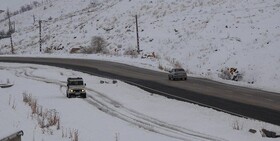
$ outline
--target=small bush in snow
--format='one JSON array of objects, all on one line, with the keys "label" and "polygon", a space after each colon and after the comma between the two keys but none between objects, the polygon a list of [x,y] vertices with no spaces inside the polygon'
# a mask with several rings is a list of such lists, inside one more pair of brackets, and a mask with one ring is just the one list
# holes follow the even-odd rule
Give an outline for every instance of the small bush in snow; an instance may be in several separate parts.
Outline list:
[{"label": "small bush in snow", "polygon": [[108,52],[107,47],[106,49],[107,43],[104,39],[105,38],[103,38],[99,36],[95,36],[91,39],[91,43],[89,47],[86,47],[82,48],[81,52],[84,53],[89,54],[98,53],[107,54]]},{"label": "small bush in snow", "polygon": [[131,48],[127,48],[124,52],[124,55],[129,55],[133,57],[133,58],[137,58],[138,57],[138,53],[137,50],[130,47]]},{"label": "small bush in snow", "polygon": [[221,69],[221,74],[220,72],[219,77],[226,80],[230,80],[231,79],[231,75],[229,70],[227,69],[229,68],[224,68],[226,69]]},{"label": "small bush in snow", "polygon": [[23,13],[29,11],[33,9],[33,5],[32,4],[28,4],[24,6],[22,6],[20,7],[20,11],[18,12]]},{"label": "small bush in snow", "polygon": [[163,70],[164,69],[162,65],[162,64],[159,63],[158,69],[159,68],[161,70]]},{"label": "small bush in snow", "polygon": [[182,66],[180,62],[179,61],[175,61],[174,64],[173,64],[175,68],[182,68]]},{"label": "small bush in snow", "polygon": [[50,21],[53,19],[51,16],[47,19]]},{"label": "small bush in snow", "polygon": [[237,120],[233,122],[233,126],[232,124],[234,130],[242,130],[243,129],[243,125],[240,125],[240,124]]},{"label": "small bush in snow", "polygon": [[168,72],[170,69],[169,69],[165,67],[162,67],[164,66],[160,63],[159,62],[158,68],[161,70]]},{"label": "small bush in snow", "polygon": [[88,6],[88,7],[93,8],[97,6],[97,5],[96,1],[92,0],[91,0]]},{"label": "small bush in snow", "polygon": [[[42,106],[38,105],[37,99],[33,97],[32,96],[31,94],[27,94],[25,91],[23,94],[23,102],[29,105],[31,109],[32,115],[32,117],[37,117],[37,121],[40,128],[44,129],[47,128],[47,129],[52,126],[56,126],[57,128],[55,129],[59,130],[60,128],[60,118],[58,112],[54,109],[45,109],[44,112]],[[52,131],[49,132],[52,134]]]},{"label": "small bush in snow", "polygon": [[49,54],[53,53],[52,49],[50,48],[46,48],[44,51],[44,53],[48,53]]},{"label": "small bush in snow", "polygon": [[237,69],[238,68],[224,68],[223,70],[222,68],[220,75],[219,73],[219,77],[223,79],[230,80],[238,81],[242,80],[243,76]]},{"label": "small bush in snow", "polygon": [[[15,99],[12,100],[12,96],[10,94],[9,97],[9,106],[13,107],[11,108],[15,110],[16,108],[16,106]],[[12,101],[14,102],[11,102]]]},{"label": "small bush in snow", "polygon": [[68,138],[72,140],[70,141],[78,141],[79,133],[80,132],[76,129],[67,129],[69,130],[65,129],[66,130],[62,129],[62,138]]}]

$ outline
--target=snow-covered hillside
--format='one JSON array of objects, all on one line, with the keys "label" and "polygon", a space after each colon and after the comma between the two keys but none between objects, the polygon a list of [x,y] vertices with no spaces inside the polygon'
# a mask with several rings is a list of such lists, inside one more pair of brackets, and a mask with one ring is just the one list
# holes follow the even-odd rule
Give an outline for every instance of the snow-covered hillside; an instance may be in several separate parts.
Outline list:
[{"label": "snow-covered hillside", "polygon": [[[156,59],[152,59],[157,63],[158,68],[168,69],[176,65],[185,68],[191,76],[203,77],[229,83],[273,91],[280,92],[278,86],[280,82],[280,51],[279,47],[280,39],[280,0],[274,0],[162,0],[76,0],[47,0],[31,10],[12,17],[11,20],[16,22],[16,32],[12,35],[15,47],[16,54],[39,54],[39,38],[38,19],[43,20],[42,27],[43,51],[47,48],[52,48],[52,53],[61,56],[61,54],[68,55],[71,48],[85,47],[90,45],[91,38],[98,35],[107,41],[109,50],[111,55],[122,56],[125,51],[129,48],[136,48],[136,42],[135,15],[138,15],[139,25],[140,45],[140,49],[143,50],[142,54],[151,54],[153,51],[156,55]],[[234,67],[244,76],[241,82],[224,81],[218,76],[225,67]],[[0,41],[0,52],[3,54],[10,52],[10,39],[5,39]],[[0,29],[8,29],[8,21],[4,21],[0,23]],[[1,13],[0,20],[4,18],[5,14]],[[58,48],[63,50],[54,50],[54,48]],[[248,84],[248,82],[253,82],[253,84]],[[33,17],[35,17],[35,23]]]}]

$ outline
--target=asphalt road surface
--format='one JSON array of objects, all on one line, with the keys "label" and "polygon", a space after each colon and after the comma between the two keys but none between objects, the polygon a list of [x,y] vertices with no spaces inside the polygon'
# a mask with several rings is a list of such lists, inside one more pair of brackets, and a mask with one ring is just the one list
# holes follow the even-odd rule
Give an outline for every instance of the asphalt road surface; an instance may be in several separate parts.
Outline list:
[{"label": "asphalt road surface", "polygon": [[76,59],[46,58],[16,57],[0,57],[0,62],[6,62],[29,63],[40,64],[60,67],[79,71],[98,76],[121,80],[146,90],[150,92],[171,98],[193,103],[235,115],[259,120],[278,125],[280,125],[280,94],[276,93],[259,90],[236,86],[221,83],[205,79],[188,77],[188,81],[169,81],[166,73],[149,70],[123,64],[112,62],[94,60]]}]

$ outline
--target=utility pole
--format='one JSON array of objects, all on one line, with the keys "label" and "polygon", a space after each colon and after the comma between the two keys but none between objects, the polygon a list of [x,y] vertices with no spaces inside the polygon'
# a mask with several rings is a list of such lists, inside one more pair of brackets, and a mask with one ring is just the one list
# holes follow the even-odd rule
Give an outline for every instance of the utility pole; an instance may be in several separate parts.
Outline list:
[{"label": "utility pole", "polygon": [[36,19],[34,14],[33,16],[33,22],[34,20],[33,24],[35,24]]},{"label": "utility pole", "polygon": [[14,54],[14,50],[13,45],[12,35],[10,33],[10,37],[11,47],[11,53]]},{"label": "utility pole", "polygon": [[42,50],[42,45],[41,32],[41,26],[42,20],[39,20],[39,39],[40,49],[40,53]]},{"label": "utility pole", "polygon": [[9,29],[8,33],[10,37],[11,47],[11,53],[14,54],[13,42],[12,38],[12,34],[13,30],[12,32],[12,27],[11,23],[9,10],[7,10],[7,13],[9,25]]},{"label": "utility pole", "polygon": [[14,23],[13,31],[17,30],[16,29],[16,25],[14,20],[13,25]]},{"label": "utility pole", "polygon": [[137,42],[137,52],[140,53],[139,39],[138,26],[138,22],[137,15],[135,15],[136,21],[136,28]]},{"label": "utility pole", "polygon": [[11,23],[9,10],[7,10],[8,21],[9,23],[8,22],[9,26],[9,32],[11,32],[12,26],[11,28]]}]

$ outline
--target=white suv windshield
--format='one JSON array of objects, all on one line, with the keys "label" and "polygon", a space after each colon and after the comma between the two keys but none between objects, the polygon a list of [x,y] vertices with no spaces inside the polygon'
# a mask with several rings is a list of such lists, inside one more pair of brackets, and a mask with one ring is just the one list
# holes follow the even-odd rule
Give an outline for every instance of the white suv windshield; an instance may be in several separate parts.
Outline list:
[{"label": "white suv windshield", "polygon": [[83,81],[71,81],[70,80],[69,85],[83,85]]}]

